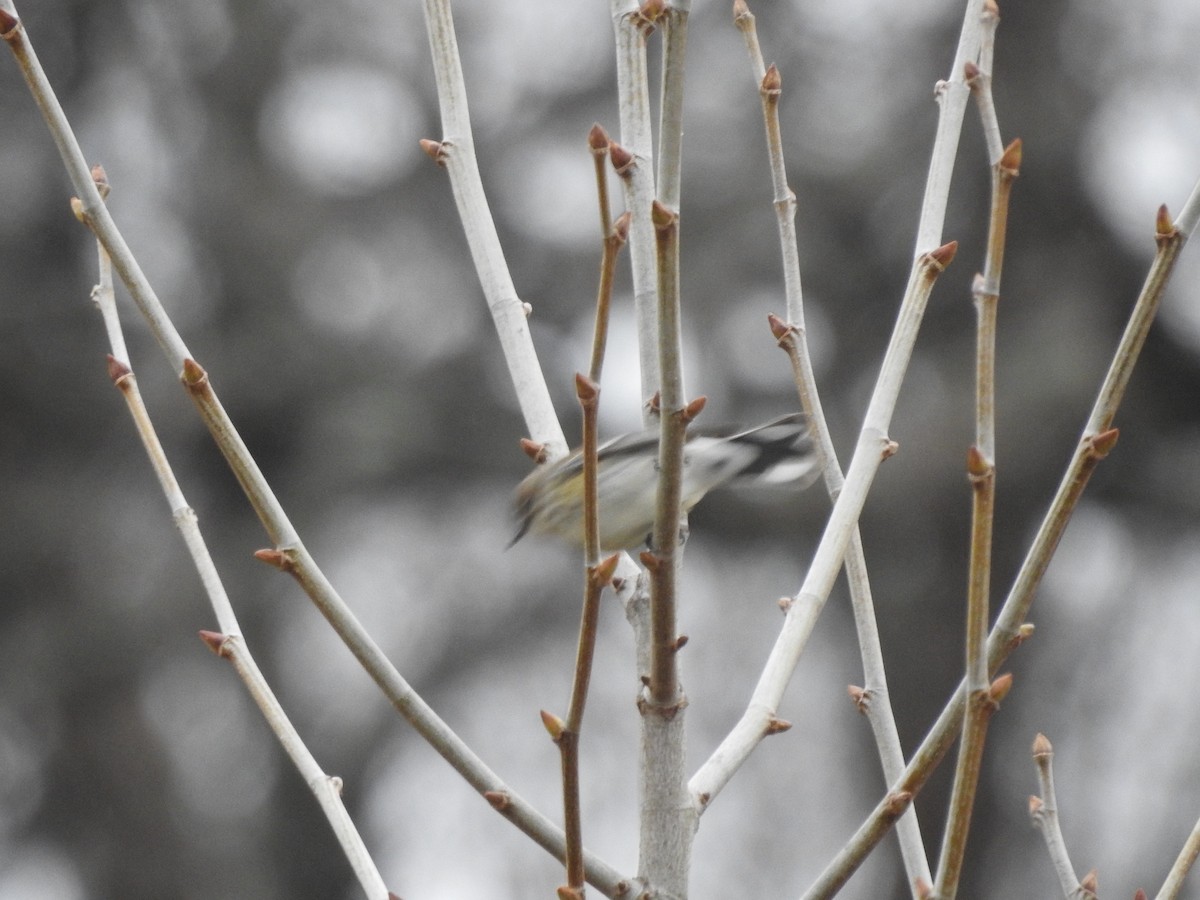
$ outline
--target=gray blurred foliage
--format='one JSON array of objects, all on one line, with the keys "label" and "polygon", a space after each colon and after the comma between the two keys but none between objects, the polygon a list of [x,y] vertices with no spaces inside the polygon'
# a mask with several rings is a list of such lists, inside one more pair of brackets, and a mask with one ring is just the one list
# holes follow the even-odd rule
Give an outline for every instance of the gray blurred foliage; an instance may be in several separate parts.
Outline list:
[{"label": "gray blurred foliage", "polygon": [[[74,1],[20,10],[89,158],[107,166],[114,216],[316,557],[407,678],[504,778],[557,818],[559,762],[536,713],[566,705],[579,595],[578,561],[564,548],[525,542],[506,552],[509,492],[528,466],[516,445],[523,429],[444,178],[416,146],[439,131],[419,3]],[[87,297],[96,277],[94,245],[68,212],[69,185],[14,64],[0,70],[0,599],[0,899],[360,897],[323,817],[232,675],[194,636],[215,624],[117,393],[105,378],[103,328]],[[1017,684],[994,723],[962,896],[1049,896],[1054,876],[1024,806],[1036,784],[1027,748],[1038,729],[1054,741],[1064,829],[1076,863],[1118,895],[1156,888],[1200,809],[1199,718],[1182,687],[1198,679],[1200,267],[1189,247],[1119,417],[1120,447],[1100,468],[1035,606],[1036,637],[1011,660]],[[1154,208],[1182,204],[1200,161],[1195,4],[1060,1],[1004,5],[996,58],[996,102],[1005,139],[1024,138],[1000,308],[996,600],[1001,599],[1070,453],[1151,256]],[[757,3],[765,52],[784,74],[783,113],[819,381],[838,447],[849,454],[905,279],[936,113],[931,90],[952,57],[961,3],[901,3]],[[410,899],[549,896],[560,867],[487,808],[389,708],[292,582],[250,558],[267,541],[131,304],[125,307],[135,371],[261,664],[325,770],[344,777],[348,803],[393,890]],[[459,3],[456,14],[486,188],[568,435],[578,434],[570,374],[584,368],[599,251],[585,132],[594,120],[617,131],[608,3]],[[969,112],[946,231],[961,250],[936,291],[892,432],[902,451],[883,468],[862,522],[897,718],[907,747],[920,739],[959,676],[969,501],[962,461],[972,435],[973,272],[980,266],[988,177],[975,111]],[[683,220],[688,389],[711,397],[706,420],[753,423],[796,407],[788,370],[764,323],[784,306],[756,89],[726,3],[695,3],[690,40]],[[844,695],[861,678],[848,610],[837,588],[781,712],[796,728],[764,744],[703,820],[696,848],[695,897],[794,897],[813,878],[883,790],[868,730]],[[780,622],[774,599],[797,589],[828,506],[816,489],[798,498],[712,497],[694,514],[684,576],[690,751],[698,764],[736,718]],[[634,673],[628,630],[615,605],[606,606],[584,744],[585,840],[619,868],[636,868]],[[624,269],[603,403],[609,434],[638,421]],[[899,856],[888,842],[846,889],[845,897],[904,896]],[[928,844],[937,846],[950,765],[918,800]]]}]

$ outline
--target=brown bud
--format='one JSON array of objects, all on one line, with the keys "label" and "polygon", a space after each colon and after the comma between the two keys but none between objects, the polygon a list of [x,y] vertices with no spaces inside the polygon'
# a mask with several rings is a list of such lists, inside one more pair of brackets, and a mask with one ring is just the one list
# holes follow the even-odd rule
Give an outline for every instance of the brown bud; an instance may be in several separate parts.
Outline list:
[{"label": "brown bud", "polygon": [[618,175],[623,176],[628,174],[634,162],[633,154],[627,149],[614,141],[609,143],[609,157],[614,169]]},{"label": "brown bud", "polygon": [[943,271],[952,261],[957,251],[958,245],[957,241],[951,241],[930,252],[929,256]]},{"label": "brown bud", "polygon": [[123,378],[131,374],[131,371],[128,365],[122,361],[118,360],[110,354],[107,357],[107,371],[111,380],[116,384]]},{"label": "brown bud", "polygon": [[226,634],[201,629],[198,633],[201,639],[215,655],[224,656],[224,647],[229,638]]},{"label": "brown bud", "polygon": [[607,153],[610,141],[609,137],[603,128],[598,123],[594,123],[588,134],[588,144],[593,154],[598,155]]},{"label": "brown bud", "polygon": [[768,314],[768,321],[772,334],[778,341],[782,343],[784,339],[792,335],[796,331],[794,327],[775,314]]},{"label": "brown bud", "polygon": [[1020,138],[1016,138],[1006,147],[999,162],[999,167],[1003,170],[1010,173],[1014,176],[1018,174],[1023,156],[1023,145]]},{"label": "brown bud", "polygon": [[1036,759],[1052,756],[1053,750],[1051,743],[1044,734],[1038,733],[1034,740],[1031,748],[1033,757]]}]

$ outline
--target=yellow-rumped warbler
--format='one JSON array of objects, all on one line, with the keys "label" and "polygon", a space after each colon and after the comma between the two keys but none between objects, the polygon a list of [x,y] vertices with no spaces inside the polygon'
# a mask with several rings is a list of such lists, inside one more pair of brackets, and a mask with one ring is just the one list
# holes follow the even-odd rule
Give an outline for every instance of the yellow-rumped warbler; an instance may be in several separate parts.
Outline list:
[{"label": "yellow-rumped warbler", "polygon": [[[701,429],[689,432],[685,443],[682,494],[682,510],[689,511],[713,488],[736,483],[806,487],[819,475],[818,455],[807,432],[805,416],[795,413],[738,434],[724,435]],[[598,484],[600,543],[605,552],[634,548],[647,541],[652,532],[655,515],[659,431],[654,430],[624,435],[598,446]],[[577,450],[566,458],[540,466],[520,483],[516,496],[517,514],[521,523],[513,544],[527,533],[555,535],[581,547],[583,543],[583,468],[581,452]]]}]

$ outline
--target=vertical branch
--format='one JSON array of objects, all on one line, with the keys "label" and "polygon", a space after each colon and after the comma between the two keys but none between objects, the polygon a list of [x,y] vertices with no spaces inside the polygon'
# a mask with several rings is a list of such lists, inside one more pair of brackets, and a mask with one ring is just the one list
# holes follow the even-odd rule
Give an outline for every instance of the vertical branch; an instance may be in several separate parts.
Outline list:
[{"label": "vertical branch", "polygon": [[663,34],[662,77],[661,83],[657,189],[658,201],[677,212],[681,209],[681,185],[683,127],[682,120],[687,30],[691,0],[672,0],[661,17]]},{"label": "vertical branch", "polygon": [[[650,220],[650,209],[655,197],[652,135],[646,53],[646,41],[662,8],[661,0],[647,0],[645,12],[634,0],[610,0],[616,44],[618,107],[620,127],[619,146],[611,154],[616,171],[622,176],[626,210],[631,211],[630,236],[630,254],[641,373],[642,397],[647,401],[659,389],[655,247],[654,228]],[[642,415],[648,428],[654,420],[648,405]]]},{"label": "vertical branch", "polygon": [[703,397],[685,406],[680,357],[677,215],[656,201],[651,212],[657,239],[659,315],[658,323],[661,382],[660,406],[659,471],[652,550],[641,554],[650,576],[650,670],[639,706],[642,713],[641,772],[640,875],[668,895],[686,896],[695,811],[685,792],[685,739],[683,710],[687,704],[679,685],[677,655],[687,639],[677,633],[676,615],[682,494],[683,447],[687,423],[704,407]]},{"label": "vertical branch", "polygon": [[988,724],[996,705],[989,692],[986,650],[996,474],[994,437],[996,321],[1011,188],[1021,161],[1021,143],[1015,140],[993,167],[993,188],[984,274],[975,279],[974,294],[977,315],[976,390],[976,440],[968,452],[967,469],[973,496],[967,602],[965,686],[968,698],[963,725],[963,736],[952,794],[951,806],[940,856],[935,896],[947,900],[955,895],[964,857]]},{"label": "vertical branch", "polygon": [[675,595],[682,496],[683,447],[687,423],[683,401],[683,380],[681,363],[678,283],[678,216],[656,201],[652,214],[658,240],[659,285],[659,354],[661,374],[660,402],[661,416],[658,462],[659,472],[655,527],[653,532],[651,615],[653,636],[650,681],[650,700],[654,706],[669,707],[677,701],[678,685],[674,646],[676,638]]},{"label": "vertical branch", "polygon": [[916,248],[917,254],[940,245],[950,185],[968,96],[965,80],[965,64],[977,61],[982,38],[984,9],[988,0],[968,0],[954,60],[951,66],[949,79],[938,84],[936,95],[939,106],[939,115],[918,229]]},{"label": "vertical branch", "polygon": [[[788,185],[779,113],[782,79],[775,66],[765,67],[754,18],[744,0],[734,0],[734,23],[744,38],[753,72],[759,84],[785,286],[788,322],[769,316],[770,327],[780,347],[788,354],[798,394],[823,462],[825,487],[832,500],[842,491],[844,476],[825,419],[807,342],[796,224],[797,197]],[[868,718],[877,746],[886,783],[892,783],[904,769],[904,755],[890,701],[871,589],[858,525],[854,526],[844,560],[864,672],[864,687],[851,689],[856,707]],[[899,819],[898,836],[909,885],[929,884],[932,879],[916,813],[910,809]]]},{"label": "vertical branch", "polygon": [[520,300],[507,265],[482,184],[475,152],[464,77],[450,7],[449,0],[425,0],[424,10],[441,115],[442,139],[438,142],[426,141],[421,144],[449,174],[452,190],[477,273],[489,307],[530,437],[548,447],[550,458],[566,455],[567,446],[551,401],[526,322],[526,306]]}]

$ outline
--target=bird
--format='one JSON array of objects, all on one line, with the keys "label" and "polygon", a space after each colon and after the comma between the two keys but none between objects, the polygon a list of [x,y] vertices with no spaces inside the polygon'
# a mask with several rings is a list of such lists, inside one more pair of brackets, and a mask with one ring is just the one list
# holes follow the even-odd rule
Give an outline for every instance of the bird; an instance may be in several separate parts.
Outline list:
[{"label": "bird", "polygon": [[[723,486],[770,485],[804,488],[820,475],[819,453],[811,438],[805,414],[788,414],[751,429],[731,434],[729,429],[690,429],[685,439],[681,498],[683,512],[689,512],[709,491]],[[605,553],[634,549],[649,542],[656,514],[659,430],[653,429],[619,436],[597,447],[597,492],[599,500],[599,533],[601,549]],[[539,466],[519,484],[514,500],[519,529],[510,547],[527,534],[556,536],[579,548],[584,544],[582,451],[576,450],[566,457]]]}]

